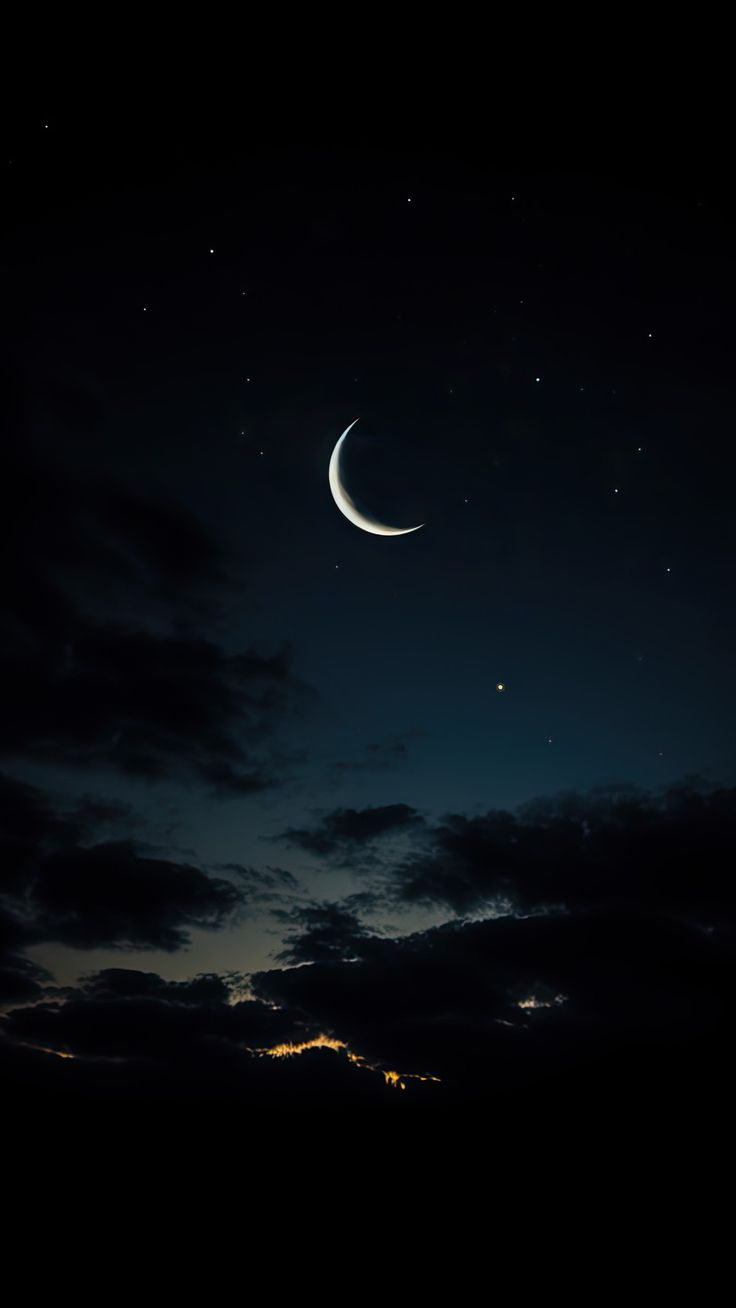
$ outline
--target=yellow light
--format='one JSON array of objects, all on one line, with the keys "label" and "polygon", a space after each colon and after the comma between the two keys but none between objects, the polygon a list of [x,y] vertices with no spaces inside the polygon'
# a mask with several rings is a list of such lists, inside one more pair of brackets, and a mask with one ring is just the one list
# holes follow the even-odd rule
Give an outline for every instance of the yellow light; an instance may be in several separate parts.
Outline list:
[{"label": "yellow light", "polygon": [[333,1050],[343,1055],[349,1062],[368,1071],[381,1073],[387,1085],[396,1089],[407,1090],[407,1080],[439,1082],[441,1078],[428,1074],[402,1073],[392,1070],[388,1070],[367,1061],[363,1055],[357,1054],[350,1050],[345,1042],[325,1034],[321,1034],[302,1042],[285,1042],[271,1047],[249,1048],[249,1052],[261,1057],[288,1058],[299,1055],[308,1050],[320,1048]]},{"label": "yellow light", "polygon": [[559,1006],[566,1002],[567,996],[561,993],[556,995],[551,1000],[540,999],[532,995],[525,999],[518,1002],[517,1006],[522,1009],[531,1009],[550,1008],[554,1006]]},{"label": "yellow light", "polygon": [[505,683],[501,682],[500,682],[496,684],[496,690],[499,692],[503,692],[505,689]]},{"label": "yellow light", "polygon": [[324,1035],[321,1035],[300,1043],[286,1042],[267,1049],[260,1050],[256,1052],[275,1058],[292,1057],[312,1048],[326,1048],[338,1051],[347,1049],[345,1043]]}]

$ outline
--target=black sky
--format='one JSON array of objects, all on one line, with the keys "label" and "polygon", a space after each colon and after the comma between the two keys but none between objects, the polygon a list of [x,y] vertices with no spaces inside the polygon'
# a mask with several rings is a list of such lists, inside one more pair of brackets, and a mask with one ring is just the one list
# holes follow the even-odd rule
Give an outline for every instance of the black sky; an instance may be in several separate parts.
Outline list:
[{"label": "black sky", "polygon": [[[10,1078],[36,1101],[226,1098],[228,1102],[368,1104],[391,1113],[542,1094],[589,1104],[616,1092],[636,1113],[674,1079],[706,1094],[722,1075],[724,1033],[733,997],[733,857],[736,831],[733,312],[736,271],[732,199],[705,169],[505,173],[480,149],[248,144],[186,124],[98,123],[49,115],[11,129],[4,148],[2,462],[4,610],[0,676],[3,1054]],[[387,522],[427,524],[408,537],[379,538],[352,527],[331,500],[326,469],[337,437],[356,416],[344,463],[353,493]],[[279,1061],[257,1051],[318,1043]]]}]

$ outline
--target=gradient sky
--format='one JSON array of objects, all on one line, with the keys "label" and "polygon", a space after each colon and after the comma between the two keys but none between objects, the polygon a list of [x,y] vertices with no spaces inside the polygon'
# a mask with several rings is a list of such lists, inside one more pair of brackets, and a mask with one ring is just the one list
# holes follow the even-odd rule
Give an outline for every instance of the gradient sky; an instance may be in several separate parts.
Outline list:
[{"label": "gradient sky", "polygon": [[[279,660],[284,668],[246,722],[211,701],[259,784],[240,791],[174,745],[156,746],[161,769],[120,761],[115,722],[80,748],[42,726],[4,740],[4,775],[39,789],[66,812],[88,798],[122,807],[106,817],[105,835],[219,875],[230,864],[289,872],[294,880],[221,929],[192,928],[190,946],[172,951],[37,940],[25,952],[64,985],[100,967],[146,968],[170,979],[274,967],[287,927],[274,911],[373,892],[360,911],[370,929],[399,936],[464,914],[440,903],[383,904],[377,892],[389,864],[409,856],[415,832],[398,827],[376,855],[356,850],[340,861],[285,837],[288,830],[313,831],[334,812],[406,805],[431,825],[450,812],[470,818],[564,792],[632,785],[656,794],[689,776],[726,786],[735,780],[734,575],[733,212],[704,176],[498,173],[482,154],[336,147],[244,147],[241,141],[200,137],[191,129],[106,128],[53,116],[17,129],[6,158],[4,398],[17,483],[6,482],[8,500],[23,503],[17,560],[76,607],[90,626],[211,642],[223,655]],[[326,475],[334,442],[356,416],[343,464],[351,493],[386,522],[427,524],[407,537],[382,539],[355,529],[332,502]],[[104,682],[107,655],[90,663],[89,676]],[[213,745],[213,769],[234,763]]]}]

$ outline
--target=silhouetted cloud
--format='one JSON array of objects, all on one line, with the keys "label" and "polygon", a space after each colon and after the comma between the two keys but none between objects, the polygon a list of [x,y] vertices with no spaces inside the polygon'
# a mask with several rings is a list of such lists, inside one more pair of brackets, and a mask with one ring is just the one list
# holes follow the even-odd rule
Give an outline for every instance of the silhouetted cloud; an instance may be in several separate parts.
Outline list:
[{"label": "silhouetted cloud", "polygon": [[424,820],[414,808],[402,803],[360,810],[341,808],[326,814],[314,828],[290,828],[275,838],[312,853],[333,857],[344,857],[358,846],[367,844],[385,836],[415,831],[423,826]]},{"label": "silhouetted cloud", "polygon": [[141,854],[131,842],[103,843],[91,848],[53,854],[41,861],[29,889],[39,938],[60,940],[77,948],[91,948],[107,944],[123,948],[156,948],[171,951],[188,944],[190,928],[220,928],[240,906],[243,898],[231,882],[209,876],[194,866]]},{"label": "silhouetted cloud", "polygon": [[299,883],[292,873],[285,869],[269,865],[264,868],[257,868],[236,863],[218,864],[215,870],[227,872],[236,877],[243,896],[250,902],[258,901],[265,902],[273,902],[285,897],[291,896],[298,892]]},{"label": "silhouetted cloud", "polygon": [[[94,1107],[117,1103],[165,1106],[167,1114],[192,1103],[221,1102],[242,1108],[255,1103],[262,1112],[315,1108],[327,1102],[347,1109],[363,1103],[385,1104],[388,1092],[383,1075],[352,1063],[340,1043],[324,1044],[317,1029],[298,1013],[284,1011],[257,999],[237,999],[226,978],[204,975],[183,983],[167,982],[155,974],[123,969],[108,969],[82,979],[81,983],[46,1002],[17,1007],[0,1020],[0,1073],[7,1096],[5,1110],[19,1115],[36,1111],[51,1099],[68,1124],[73,1109],[81,1108],[87,1116]],[[290,1057],[290,1049],[304,1051]],[[190,1121],[190,1133],[198,1124]]]},{"label": "silhouetted cloud", "polygon": [[326,961],[332,959],[340,960],[361,955],[370,948],[376,937],[363,925],[355,911],[348,905],[328,902],[293,906],[288,910],[274,910],[274,916],[288,927],[284,940],[284,948],[277,955],[278,959],[293,963]]},{"label": "silhouetted cloud", "polygon": [[287,970],[262,972],[252,979],[256,995],[306,1015],[370,1058],[412,1071],[437,1074],[453,1095],[472,1099],[534,1087],[543,1098],[556,1081],[603,1077],[618,1085],[628,1081],[643,1091],[654,1077],[661,1091],[676,1064],[682,1069],[694,1049],[711,1063],[726,1058],[721,1035],[735,996],[730,958],[734,943],[733,928],[710,934],[690,922],[633,910],[564,913],[451,924],[401,939],[360,942],[353,959],[337,958]]},{"label": "silhouetted cloud", "polygon": [[[629,1113],[644,1123],[653,1114],[703,1113],[731,1092],[729,1024],[736,993],[733,963],[736,928],[732,867],[736,859],[736,793],[687,784],[655,796],[624,789],[536,801],[517,813],[448,818],[424,834],[432,854],[432,876],[421,888],[433,904],[470,905],[477,916],[394,938],[368,927],[362,915],[376,910],[376,891],[333,902],[279,904],[274,912],[285,933],[281,966],[249,977],[249,998],[243,999],[243,980],[208,975],[174,983],[154,974],[107,968],[63,992],[44,987],[44,977],[26,973],[27,989],[3,1019],[0,1053],[12,1082],[33,1095],[62,1094],[149,1099],[223,1098],[266,1105],[384,1103],[392,1085],[406,1085],[407,1099],[438,1111],[443,1105],[475,1105],[505,1121],[511,1112],[558,1126],[563,1114],[597,1119]],[[141,908],[158,936],[184,929],[188,886],[201,913],[201,880],[182,877],[182,896],[168,909],[169,868],[146,868],[153,901]],[[419,864],[400,863],[395,886],[387,885],[384,907],[414,890]],[[71,832],[30,794],[48,845],[69,840]],[[99,910],[82,861],[67,902]],[[273,869],[265,893],[292,893],[293,886]],[[23,956],[22,923],[12,949],[16,962]],[[41,905],[50,871],[32,893]],[[247,886],[250,869],[231,869]]]},{"label": "silhouetted cloud", "polygon": [[522,913],[560,904],[572,907],[610,903],[643,905],[694,914],[709,922],[734,903],[734,886],[725,874],[730,851],[736,846],[736,789],[709,790],[692,781],[655,796],[631,786],[596,790],[585,796],[573,793],[531,802],[514,813],[494,810],[475,818],[452,814],[427,830],[426,848],[408,857],[395,871],[395,893],[403,901],[434,904],[465,913],[495,902]]},{"label": "silhouetted cloud", "polygon": [[123,969],[109,969],[85,979],[61,999],[13,1010],[5,1019],[5,1033],[17,1042],[87,1058],[149,1059],[161,1065],[172,1059],[190,1060],[196,1051],[206,1057],[208,1045],[220,1044],[234,1052],[302,1037],[305,1029],[292,1017],[254,999],[230,1003],[230,990],[221,977],[199,976],[186,983],[168,983],[155,974]]},{"label": "silhouetted cloud", "polygon": [[232,653],[192,628],[192,620],[215,614],[222,591],[233,585],[230,560],[207,530],[178,506],[152,503],[99,482],[72,481],[35,458],[30,445],[10,440],[0,455],[0,510],[8,540],[3,559],[3,615],[0,628],[0,754],[77,766],[106,766],[128,775],[150,779],[195,776],[222,795],[242,795],[280,784],[269,742],[285,715],[306,703],[312,693],[292,675],[289,651]]},{"label": "silhouetted cloud", "polygon": [[[283,916],[293,923],[282,958],[312,965],[259,973],[252,981],[256,994],[306,1015],[373,1059],[439,1074],[462,1098],[495,1094],[586,1083],[604,1095],[606,1081],[622,1091],[662,1092],[675,1074],[699,1096],[727,1054],[721,1038],[736,991],[729,958],[736,942],[736,899],[731,868],[736,858],[736,790],[710,789],[691,779],[656,795],[626,785],[532,801],[515,813],[491,812],[479,817],[451,816],[422,832],[423,849],[397,864],[393,879],[386,872],[384,910],[397,903],[421,903],[479,917],[393,940],[368,931],[357,909],[322,903]],[[698,1065],[686,1066],[692,1050]]]},{"label": "silhouetted cloud", "polygon": [[[53,980],[51,974],[44,968],[30,959],[7,949],[10,940],[6,937],[4,915],[0,915],[0,1006],[3,1006],[34,1001],[43,995],[45,986]],[[8,934],[14,944],[26,944],[28,939],[22,934],[12,929],[14,925],[11,918],[10,924],[11,930]]]},{"label": "silhouetted cloud", "polygon": [[[0,866],[3,872],[4,905],[0,925],[0,945],[7,959],[29,944],[52,940],[83,949],[103,946],[174,950],[187,944],[191,928],[220,928],[243,908],[253,891],[253,878],[249,885],[210,875],[195,866],[150,854],[130,839],[93,842],[97,827],[119,809],[88,800],[68,813],[59,813],[40,789],[0,776]],[[14,984],[33,986],[39,978],[24,965]],[[262,898],[268,887],[259,881],[257,889]],[[18,966],[5,962],[16,975]]]}]

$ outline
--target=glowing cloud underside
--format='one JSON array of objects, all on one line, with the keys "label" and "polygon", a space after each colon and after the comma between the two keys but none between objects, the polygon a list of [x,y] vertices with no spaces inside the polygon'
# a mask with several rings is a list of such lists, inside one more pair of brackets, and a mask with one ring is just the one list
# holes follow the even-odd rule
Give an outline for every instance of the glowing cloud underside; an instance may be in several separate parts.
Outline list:
[{"label": "glowing cloud underside", "polygon": [[361,1056],[350,1051],[346,1043],[324,1034],[319,1035],[299,1043],[287,1042],[268,1048],[249,1049],[250,1053],[263,1057],[280,1058],[296,1056],[310,1049],[322,1048],[341,1053],[352,1063],[366,1070],[380,1073],[390,1087],[406,1090],[406,1080],[439,1082],[440,1078],[436,1076],[397,1072],[385,1069],[369,1063]]},{"label": "glowing cloud underside", "polygon": [[568,996],[561,994],[557,994],[552,1000],[545,1000],[532,996],[518,1002],[518,1007],[522,1009],[537,1009],[550,1008],[554,1006],[559,1006],[566,1002]]}]

